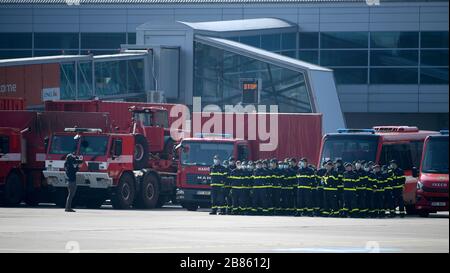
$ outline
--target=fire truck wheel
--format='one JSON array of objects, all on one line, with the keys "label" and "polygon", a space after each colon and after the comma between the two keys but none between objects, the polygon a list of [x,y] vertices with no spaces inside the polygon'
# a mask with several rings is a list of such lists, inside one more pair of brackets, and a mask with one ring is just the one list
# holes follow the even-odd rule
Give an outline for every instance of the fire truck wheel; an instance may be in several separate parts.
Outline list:
[{"label": "fire truck wheel", "polygon": [[135,138],[134,159],[134,169],[142,169],[146,168],[148,164],[149,154],[149,149],[147,139],[142,135],[136,135]]},{"label": "fire truck wheel", "polygon": [[111,201],[114,209],[127,209],[131,208],[135,198],[135,189],[134,180],[131,174],[126,173],[124,174],[123,174],[119,181],[119,183],[115,190],[115,192],[112,197]]},{"label": "fire truck wheel", "polygon": [[4,199],[5,205],[10,206],[16,206],[20,204],[24,196],[24,189],[23,184],[19,175],[15,173],[12,173],[7,177],[6,182],[5,188]]},{"label": "fire truck wheel", "polygon": [[157,207],[159,202],[160,190],[158,178],[154,175],[150,174],[147,174],[144,178],[141,185],[141,189],[139,195],[139,202],[141,207],[145,209],[152,209]]},{"label": "fire truck wheel", "polygon": [[53,201],[56,205],[57,207],[61,208],[65,208],[68,192],[67,193],[67,188],[56,188],[52,195],[53,197]]},{"label": "fire truck wheel", "polygon": [[161,208],[168,202],[168,198],[164,196],[160,196],[156,205],[156,208]]}]

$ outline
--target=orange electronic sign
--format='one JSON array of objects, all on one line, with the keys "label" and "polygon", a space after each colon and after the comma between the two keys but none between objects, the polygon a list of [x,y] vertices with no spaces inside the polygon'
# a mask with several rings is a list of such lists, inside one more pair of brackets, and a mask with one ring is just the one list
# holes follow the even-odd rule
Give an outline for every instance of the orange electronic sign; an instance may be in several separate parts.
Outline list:
[{"label": "orange electronic sign", "polygon": [[240,80],[242,92],[242,104],[259,104],[261,83],[260,79],[242,79]]}]

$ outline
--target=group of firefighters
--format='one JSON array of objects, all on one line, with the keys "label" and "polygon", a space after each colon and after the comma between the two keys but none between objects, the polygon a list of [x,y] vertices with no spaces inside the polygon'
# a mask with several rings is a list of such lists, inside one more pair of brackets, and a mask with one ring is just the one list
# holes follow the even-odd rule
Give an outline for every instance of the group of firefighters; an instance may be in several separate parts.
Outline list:
[{"label": "group of firefighters", "polygon": [[372,162],[357,161],[351,163],[340,160],[324,162],[321,168],[317,169],[314,165],[308,164],[307,158],[301,158],[297,165],[295,157],[280,162],[276,159],[251,161],[237,161],[233,158],[226,160],[222,163],[220,157],[214,156],[214,163],[210,171],[212,192],[211,193],[212,209],[210,215],[279,215],[306,216],[371,218],[395,217],[397,206],[400,212],[398,216],[405,217],[405,208],[403,198],[403,189],[406,178],[395,160],[390,161],[389,166],[383,166],[377,165]]}]

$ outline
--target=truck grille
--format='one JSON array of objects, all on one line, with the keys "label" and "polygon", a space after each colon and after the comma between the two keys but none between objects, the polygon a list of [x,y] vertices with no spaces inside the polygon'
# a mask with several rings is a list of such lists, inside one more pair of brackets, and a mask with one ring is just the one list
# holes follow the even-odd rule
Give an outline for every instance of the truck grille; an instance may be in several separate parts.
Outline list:
[{"label": "truck grille", "polygon": [[192,185],[210,185],[211,181],[211,177],[209,175],[193,174],[187,174],[186,176],[187,184]]},{"label": "truck grille", "polygon": [[438,193],[448,193],[449,191],[448,189],[442,188],[437,188],[423,187],[423,191],[425,192]]},{"label": "truck grille", "polygon": [[99,165],[101,164],[93,162],[89,162],[88,165],[88,170],[91,171],[99,171]]},{"label": "truck grille", "polygon": [[427,201],[432,202],[449,202],[449,198],[447,197],[427,197],[427,199],[426,197]]}]

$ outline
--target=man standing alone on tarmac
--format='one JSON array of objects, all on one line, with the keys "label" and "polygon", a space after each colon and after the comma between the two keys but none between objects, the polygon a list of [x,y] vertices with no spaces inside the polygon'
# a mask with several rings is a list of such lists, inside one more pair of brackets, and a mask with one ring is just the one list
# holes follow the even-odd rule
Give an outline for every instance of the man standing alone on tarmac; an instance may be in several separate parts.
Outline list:
[{"label": "man standing alone on tarmac", "polygon": [[78,172],[79,168],[79,163],[80,163],[76,157],[71,153],[69,153],[66,157],[66,159],[64,165],[65,172],[68,179],[68,196],[66,202],[65,211],[68,212],[74,212],[76,211],[72,209],[72,202],[76,193],[77,188],[76,181],[76,173]]}]

